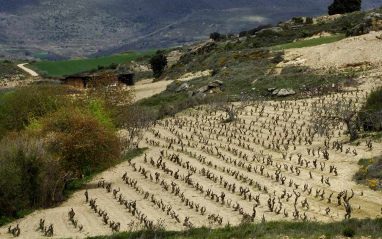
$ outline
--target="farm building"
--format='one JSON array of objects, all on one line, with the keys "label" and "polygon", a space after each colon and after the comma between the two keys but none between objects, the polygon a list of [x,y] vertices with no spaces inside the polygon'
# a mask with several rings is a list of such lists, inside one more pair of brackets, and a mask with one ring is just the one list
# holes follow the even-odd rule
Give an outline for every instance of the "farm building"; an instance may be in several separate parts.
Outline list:
[{"label": "farm building", "polygon": [[127,74],[122,74],[118,75],[118,82],[121,84],[122,83],[128,86],[131,86],[135,84],[134,79],[135,74],[131,73]]},{"label": "farm building", "polygon": [[64,85],[68,85],[77,88],[86,88],[89,81],[91,80],[92,76],[86,75],[71,75],[73,76],[68,76],[64,79],[62,81]]},{"label": "farm building", "polygon": [[[90,83],[94,76],[90,75],[71,75],[73,76],[68,76],[64,79],[62,81],[63,84],[77,88],[86,88],[91,87]],[[111,86],[117,86],[117,84],[116,83],[128,86],[130,86],[134,85],[134,76],[133,72],[128,74],[119,74],[115,80],[117,82],[110,85]]]}]

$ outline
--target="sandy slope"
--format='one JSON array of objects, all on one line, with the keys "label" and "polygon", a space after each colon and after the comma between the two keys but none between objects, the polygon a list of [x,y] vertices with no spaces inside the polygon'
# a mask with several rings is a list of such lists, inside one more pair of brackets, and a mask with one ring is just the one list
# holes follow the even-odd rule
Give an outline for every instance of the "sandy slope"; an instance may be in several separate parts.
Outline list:
[{"label": "sandy slope", "polygon": [[[290,144],[287,150],[282,146],[280,150],[273,148],[272,143],[280,142],[285,135],[297,135],[297,129],[302,128],[302,135],[307,134],[308,128],[306,124],[310,118],[309,110],[312,102],[318,99],[292,101],[287,103],[267,102],[264,106],[264,113],[260,114],[259,110],[262,106],[250,106],[240,113],[239,120],[236,124],[220,124],[223,115],[211,113],[205,108],[191,109],[179,114],[175,118],[165,119],[147,131],[141,145],[149,147],[147,154],[134,159],[137,171],[127,162],[121,164],[99,175],[86,186],[90,198],[97,198],[98,208],[107,211],[111,221],[121,222],[121,231],[126,231],[140,229],[140,219],[134,216],[109,193],[105,189],[97,187],[97,182],[102,179],[112,183],[112,189],[120,189],[119,195],[125,200],[137,202],[137,207],[142,215],[155,222],[165,219],[164,225],[167,229],[178,230],[185,229],[183,222],[187,215],[194,226],[210,225],[214,227],[219,225],[208,219],[208,215],[213,214],[222,216],[223,224],[239,224],[243,216],[232,207],[238,202],[244,213],[251,214],[254,201],[240,195],[240,187],[248,188],[252,196],[259,195],[261,204],[256,208],[255,222],[260,222],[262,215],[268,220],[292,220],[294,196],[293,189],[301,194],[297,206],[302,216],[305,212],[308,220],[328,222],[342,220],[345,213],[343,205],[339,206],[336,197],[340,191],[354,189],[355,195],[351,202],[353,208],[352,217],[359,218],[375,218],[381,216],[382,192],[375,192],[364,186],[356,184],[351,178],[358,169],[357,161],[362,158],[380,155],[382,151],[382,143],[374,143],[372,151],[368,149],[362,140],[360,147],[344,144],[344,152],[329,148],[330,160],[326,162],[321,155],[317,155],[317,150],[323,147],[324,138],[315,137],[311,145],[306,145],[303,136],[301,143]],[[85,202],[84,189],[74,194],[69,200],[59,207],[35,212],[25,218],[18,220],[21,230],[21,238],[42,238],[43,234],[37,230],[39,219],[44,218],[47,226],[53,222],[55,230],[54,238],[70,237],[75,239],[93,235],[112,234],[111,228],[103,223],[101,218]],[[377,85],[382,85],[381,72],[377,69],[368,77],[363,78],[362,92],[343,95],[348,99],[360,99],[359,103],[363,102],[365,94]],[[165,89],[169,81],[135,86],[138,97],[147,97]],[[315,61],[315,66],[327,66],[324,60],[318,60],[312,52],[320,52],[327,48],[335,51],[337,43],[332,46],[320,46],[313,48],[295,50],[307,58],[307,63]],[[311,162],[308,167],[299,166],[300,174],[286,170],[283,165],[297,167],[297,157],[300,153],[304,160],[312,161],[316,159],[319,163],[326,163],[326,168],[322,171],[313,167]],[[276,209],[283,190],[292,196],[290,200],[280,199],[289,217],[269,211],[267,201],[269,197],[276,199]],[[162,200],[164,205],[171,205],[173,210],[180,218],[180,223],[150,201],[152,194],[157,201]],[[352,58],[333,57],[329,50],[324,57],[337,66],[353,62]],[[178,171],[181,176],[178,180],[155,165],[163,150],[162,160],[166,163],[166,168],[174,172]],[[68,213],[71,207],[75,210],[75,217],[84,227],[82,232],[72,226],[68,219]],[[193,209],[171,191],[171,181],[175,183],[184,197],[194,204]],[[205,195],[208,188],[218,195],[225,192],[225,205]],[[161,184],[144,177],[140,172],[144,167],[153,177],[155,172],[160,173]],[[281,173],[288,178],[284,185],[274,180],[277,165],[282,165]],[[334,129],[331,141],[346,141],[346,136],[339,135],[344,129]],[[121,178],[126,171],[129,178],[138,180],[136,189],[125,183]],[[182,179],[192,168],[197,169],[191,178],[194,186],[190,186]],[[12,238],[5,227],[0,227],[0,238]],[[228,184],[235,183],[236,189],[235,193],[220,183],[220,178]],[[347,40],[342,47],[351,53],[349,46],[359,40]],[[181,166],[171,159],[171,154],[177,154],[182,161]],[[338,168],[338,177],[328,171],[330,165]],[[204,215],[195,209],[196,203],[207,209]],[[331,187],[320,182],[321,176],[330,179]],[[305,198],[309,201],[310,209],[302,208],[301,203]],[[324,200],[316,196],[316,190],[325,191]],[[216,180],[206,177],[202,169],[213,174]],[[312,190],[311,195],[302,189],[306,183]],[[340,95],[333,95],[324,99],[327,103]],[[267,164],[267,156],[272,156],[273,164]],[[196,190],[196,184],[203,187],[204,192]],[[332,202],[327,201],[329,193],[333,193]],[[262,176],[258,170],[262,165],[265,171]],[[307,152],[308,148],[316,151],[315,155]],[[329,207],[331,211],[327,216],[324,210]],[[163,184],[169,184],[169,190],[165,190]],[[279,124],[272,123],[278,116]],[[261,186],[261,190],[255,186],[255,181]],[[287,153],[287,158],[283,159],[282,153]],[[136,223],[134,227],[127,225],[132,222]],[[145,192],[149,193],[149,198],[144,197]],[[238,172],[237,176],[232,175],[232,171]],[[314,179],[308,178],[311,171]],[[351,153],[355,148],[357,155]],[[255,155],[260,161],[253,160]],[[251,173],[246,167],[251,166]],[[258,172],[253,172],[256,165]],[[152,158],[154,165],[149,163]],[[345,152],[349,147],[350,153]],[[250,185],[251,178],[254,183]],[[291,179],[293,183],[289,186]]]},{"label": "sandy slope", "polygon": [[[150,97],[156,94],[158,94],[164,91],[168,85],[172,83],[172,80],[154,82],[153,84],[152,80],[145,80],[141,82],[139,82],[134,86],[135,92],[135,96],[136,96],[135,100],[139,100],[141,99]],[[189,81],[200,77],[205,76],[210,74],[210,71],[207,70],[202,72],[188,73],[182,76],[178,79],[176,80],[183,81]]]},{"label": "sandy slope", "polygon": [[[346,38],[340,41],[334,43],[311,47],[287,50],[285,58],[288,60],[287,65],[305,65],[314,68],[321,68],[325,69],[336,68],[345,68],[352,65],[369,66],[382,66],[382,32],[376,32],[356,37]],[[285,63],[281,63],[280,66],[286,65]]]}]

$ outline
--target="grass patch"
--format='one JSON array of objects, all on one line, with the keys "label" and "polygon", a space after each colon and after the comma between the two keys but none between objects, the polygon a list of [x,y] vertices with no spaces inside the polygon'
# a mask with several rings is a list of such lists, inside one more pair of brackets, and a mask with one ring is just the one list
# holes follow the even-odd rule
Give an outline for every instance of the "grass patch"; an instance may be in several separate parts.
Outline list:
[{"label": "grass patch", "polygon": [[380,141],[382,138],[382,132],[378,132],[372,136],[372,139],[375,141]]},{"label": "grass patch", "polygon": [[373,239],[382,236],[382,219],[364,219],[360,220],[356,219],[352,219],[346,221],[330,223],[306,222],[287,222],[283,221],[273,222],[267,222],[264,224],[246,224],[233,227],[228,225],[223,228],[213,229],[204,227],[198,228],[194,228],[189,230],[177,232],[171,231],[147,231],[117,233],[109,236],[105,236],[89,237],[93,239],[134,239],[138,238],[143,239],[149,238],[184,239],[223,239],[234,238],[238,239],[259,238],[279,238],[283,236],[287,236],[291,238],[317,238],[320,236],[324,235],[329,238],[345,234],[349,235],[350,234],[358,236],[371,236]]},{"label": "grass patch", "polygon": [[335,35],[326,37],[311,39],[307,40],[303,40],[291,43],[283,44],[274,46],[269,48],[269,49],[276,50],[282,50],[295,48],[299,48],[315,46],[325,44],[331,43],[342,40],[343,39],[346,37],[345,34],[338,34],[340,35]]},{"label": "grass patch", "polygon": [[125,54],[104,57],[85,59],[74,60],[60,61],[46,61],[36,62],[34,65],[39,71],[46,72],[47,76],[58,77],[66,75],[70,75],[82,72],[89,71],[96,69],[100,66],[106,67],[111,65],[109,64],[114,63],[120,64],[124,62],[136,60],[137,58],[149,55],[152,55],[157,51],[155,50],[151,51],[143,52],[136,52]]},{"label": "grass patch", "polygon": [[382,159],[381,157],[377,158],[363,158],[358,161],[358,165],[360,165],[359,171],[354,175],[354,179],[359,183],[364,184],[370,187],[371,189],[376,190],[382,190]]},{"label": "grass patch", "polygon": [[32,53],[31,55],[36,58],[44,59],[48,57],[49,55],[49,53],[47,52],[42,52],[40,53]]},{"label": "grass patch", "polygon": [[162,93],[153,96],[149,98],[144,99],[141,101],[139,103],[140,106],[151,107],[159,106],[163,105],[172,104],[179,102],[186,99],[188,95],[184,94],[166,93]]},{"label": "grass patch", "polygon": [[266,92],[268,88],[275,88],[279,89],[286,88],[290,88],[296,91],[296,93],[307,91],[314,91],[318,87],[328,87],[330,88],[332,84],[340,82],[348,77],[344,75],[325,75],[327,74],[322,75],[311,73],[289,73],[291,74],[271,75],[262,77],[257,80],[252,86],[257,90],[261,92]]}]

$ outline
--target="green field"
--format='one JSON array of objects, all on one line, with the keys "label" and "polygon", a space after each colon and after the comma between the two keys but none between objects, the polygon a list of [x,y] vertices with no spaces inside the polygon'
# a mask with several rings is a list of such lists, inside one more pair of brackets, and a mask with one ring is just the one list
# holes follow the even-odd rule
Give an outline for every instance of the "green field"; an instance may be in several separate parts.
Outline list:
[{"label": "green field", "polygon": [[43,59],[48,57],[49,53],[47,52],[42,52],[38,53],[33,53],[31,54],[33,57]]},{"label": "green field", "polygon": [[104,67],[108,66],[112,63],[116,63],[119,64],[124,62],[136,60],[138,58],[143,56],[155,54],[156,50],[151,51],[143,52],[134,52],[126,54],[117,55],[104,57],[85,59],[72,60],[62,61],[46,61],[36,62],[34,65],[38,71],[42,71],[47,73],[47,76],[58,77],[66,75],[70,75],[95,69],[99,66],[104,66]]},{"label": "green field", "polygon": [[270,47],[270,49],[275,50],[282,50],[294,48],[300,48],[314,46],[331,43],[334,42],[341,40],[345,38],[345,35],[343,34],[339,34],[341,35],[335,35],[327,37],[318,38],[314,39],[304,40],[291,43],[283,44]]}]

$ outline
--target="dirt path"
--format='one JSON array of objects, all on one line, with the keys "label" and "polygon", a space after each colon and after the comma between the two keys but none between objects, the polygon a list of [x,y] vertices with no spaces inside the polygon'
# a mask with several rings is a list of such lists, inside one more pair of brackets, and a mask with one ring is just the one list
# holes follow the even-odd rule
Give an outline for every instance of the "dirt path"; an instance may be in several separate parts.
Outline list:
[{"label": "dirt path", "polygon": [[36,72],[30,69],[25,67],[25,65],[29,64],[28,63],[24,63],[22,64],[18,64],[17,67],[21,68],[23,70],[28,73],[32,76],[35,77],[39,76]]},{"label": "dirt path", "polygon": [[[153,80],[145,80],[140,83],[139,81],[134,87],[135,91],[135,99],[136,101],[140,100],[144,98],[148,98],[156,94],[158,94],[166,90],[166,87],[174,81],[172,80],[153,82]],[[178,79],[176,80],[183,81],[189,81],[200,77],[205,76],[210,74],[210,71],[207,70],[202,72],[202,71],[194,73],[188,73],[182,76]]]}]

